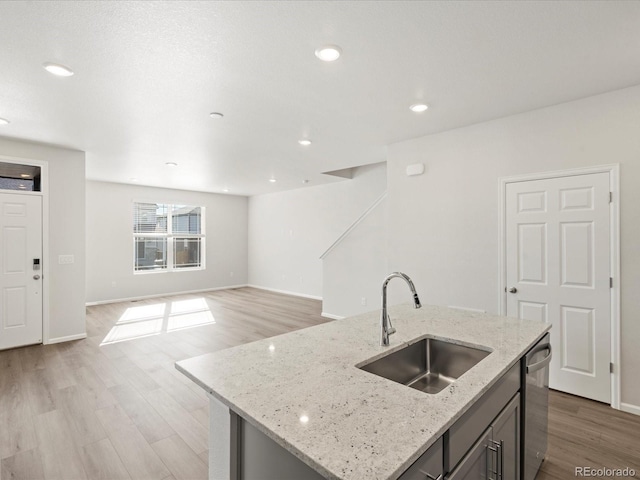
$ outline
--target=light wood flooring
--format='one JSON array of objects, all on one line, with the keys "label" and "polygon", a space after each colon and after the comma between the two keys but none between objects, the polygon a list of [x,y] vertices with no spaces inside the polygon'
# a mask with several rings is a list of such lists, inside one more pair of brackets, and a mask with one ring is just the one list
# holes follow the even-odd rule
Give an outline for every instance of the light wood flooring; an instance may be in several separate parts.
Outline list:
[{"label": "light wood flooring", "polygon": [[[321,302],[248,288],[237,289],[160,298],[91,307],[87,309],[87,339],[63,344],[28,347],[0,352],[0,480],[18,479],[105,480],[134,479],[207,479],[208,435],[208,404],[204,391],[174,369],[174,361],[326,322],[320,315]],[[536,480],[563,480],[574,478],[574,466],[621,468],[627,466],[636,469],[636,478],[640,478],[640,417],[616,411],[605,405],[553,391],[550,399],[548,456]]]},{"label": "light wood flooring", "polygon": [[[123,479],[206,479],[208,475],[208,401],[204,391],[176,370],[173,364],[179,360],[267,337],[326,322],[320,315],[321,305],[319,301],[287,296],[249,288],[244,288],[89,307],[87,311],[87,339],[73,342],[0,351],[0,479],[118,480]],[[129,339],[125,341],[103,345],[104,341]]]}]

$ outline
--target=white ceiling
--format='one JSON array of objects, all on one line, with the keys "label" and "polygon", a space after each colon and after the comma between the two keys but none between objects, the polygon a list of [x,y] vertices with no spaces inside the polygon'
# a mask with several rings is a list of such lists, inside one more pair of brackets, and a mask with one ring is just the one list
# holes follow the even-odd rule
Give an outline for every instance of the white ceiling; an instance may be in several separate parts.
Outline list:
[{"label": "white ceiling", "polygon": [[[87,178],[127,183],[135,176],[140,184],[205,191],[253,194],[302,187],[338,180],[321,172],[383,161],[387,144],[634,85],[640,84],[640,2],[535,2],[280,1],[150,2],[0,2],[0,116],[12,122],[0,128],[0,135],[56,144],[87,151]],[[328,43],[341,45],[344,55],[334,63],[323,63],[314,56],[314,49]],[[53,77],[41,67],[46,61],[67,64],[76,74],[68,78]],[[423,99],[431,108],[423,114],[412,113],[407,107]],[[314,140],[310,147],[301,147],[296,141],[304,136]],[[224,112],[224,119],[209,118],[212,111]],[[165,167],[167,161],[178,162],[178,168]]]}]

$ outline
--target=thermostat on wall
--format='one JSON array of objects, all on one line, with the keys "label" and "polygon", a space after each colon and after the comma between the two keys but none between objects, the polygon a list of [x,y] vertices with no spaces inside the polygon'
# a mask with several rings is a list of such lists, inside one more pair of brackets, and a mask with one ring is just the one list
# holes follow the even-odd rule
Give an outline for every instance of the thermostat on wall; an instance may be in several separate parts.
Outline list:
[{"label": "thermostat on wall", "polygon": [[420,175],[424,173],[425,169],[424,164],[420,163],[409,165],[406,168],[406,172],[407,176],[411,176]]}]

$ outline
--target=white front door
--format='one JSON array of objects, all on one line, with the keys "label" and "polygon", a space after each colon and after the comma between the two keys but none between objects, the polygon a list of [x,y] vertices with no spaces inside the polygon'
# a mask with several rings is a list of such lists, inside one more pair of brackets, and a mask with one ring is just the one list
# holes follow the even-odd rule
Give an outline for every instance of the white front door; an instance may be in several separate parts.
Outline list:
[{"label": "white front door", "polygon": [[507,316],[552,323],[551,340],[553,355],[550,370],[550,388],[604,402],[610,403],[611,320],[610,295],[610,194],[608,173],[591,174],[509,183],[506,187],[506,262]]},{"label": "white front door", "polygon": [[42,266],[42,201],[40,196],[33,195],[0,193],[0,261],[1,265],[0,278],[0,350],[25,345],[42,343],[42,269],[34,269],[35,260]]}]

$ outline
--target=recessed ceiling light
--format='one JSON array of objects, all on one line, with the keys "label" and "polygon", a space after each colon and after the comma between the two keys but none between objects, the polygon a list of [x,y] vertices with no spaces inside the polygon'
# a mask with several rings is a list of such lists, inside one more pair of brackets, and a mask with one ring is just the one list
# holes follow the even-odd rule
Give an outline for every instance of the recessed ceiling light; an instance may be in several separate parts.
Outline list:
[{"label": "recessed ceiling light", "polygon": [[299,419],[301,423],[305,424],[309,422],[309,417],[306,415],[301,415]]},{"label": "recessed ceiling light", "polygon": [[20,176],[23,178],[29,178],[32,176],[29,174],[21,174]]},{"label": "recessed ceiling light", "polygon": [[271,178],[270,177],[269,182],[274,183],[276,182],[276,179],[275,178]]},{"label": "recessed ceiling light", "polygon": [[131,176],[130,181],[134,182],[138,182],[138,178],[134,177],[132,177]]},{"label": "recessed ceiling light", "polygon": [[173,162],[166,162],[165,165],[169,167],[177,167],[178,165],[177,163]]},{"label": "recessed ceiling light", "polygon": [[0,125],[7,125],[11,122],[9,120],[2,118],[0,118]]},{"label": "recessed ceiling light", "polygon": [[316,57],[323,61],[330,62],[337,60],[340,56],[342,52],[341,48],[336,45],[325,45],[315,50]]},{"label": "recessed ceiling light", "polygon": [[224,188],[223,191],[223,192],[227,193],[225,192],[229,192],[229,189],[228,188]]},{"label": "recessed ceiling light", "polygon": [[211,114],[210,112],[210,117],[215,119],[222,118],[224,115],[222,113],[216,112],[212,112]]},{"label": "recessed ceiling light", "polygon": [[71,76],[75,73],[71,69],[63,65],[47,62],[43,64],[44,69],[50,73],[57,76],[61,76],[66,77]]},{"label": "recessed ceiling light", "polygon": [[298,142],[299,144],[303,146],[308,146],[312,144],[311,140],[307,139],[300,139]]},{"label": "recessed ceiling light", "polygon": [[420,103],[416,104],[414,104],[409,107],[411,111],[415,112],[416,113],[420,113],[425,111],[428,109],[428,105]]}]

